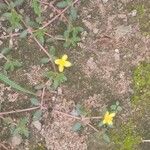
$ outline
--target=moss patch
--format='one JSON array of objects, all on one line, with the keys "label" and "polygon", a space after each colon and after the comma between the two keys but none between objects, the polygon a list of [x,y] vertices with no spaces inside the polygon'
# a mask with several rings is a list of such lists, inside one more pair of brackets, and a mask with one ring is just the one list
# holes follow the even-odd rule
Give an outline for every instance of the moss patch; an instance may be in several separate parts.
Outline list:
[{"label": "moss patch", "polygon": [[122,124],[120,128],[119,129],[117,128],[113,129],[111,133],[111,137],[115,145],[115,149],[120,150],[133,150],[137,149],[139,144],[140,144],[141,140],[141,138],[139,134],[135,131],[135,125],[131,122],[127,123],[129,124]]},{"label": "moss patch", "polygon": [[133,73],[133,78],[134,90],[134,94],[132,100],[132,102],[136,103],[135,104],[139,102],[146,103],[146,105],[149,105],[150,104],[149,100],[150,96],[150,63],[141,63],[140,65],[136,67]]}]

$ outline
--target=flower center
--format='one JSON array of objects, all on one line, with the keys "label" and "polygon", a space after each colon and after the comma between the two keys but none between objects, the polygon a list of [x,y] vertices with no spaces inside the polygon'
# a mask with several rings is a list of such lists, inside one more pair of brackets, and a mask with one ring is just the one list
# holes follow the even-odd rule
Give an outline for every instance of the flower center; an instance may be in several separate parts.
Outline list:
[{"label": "flower center", "polygon": [[112,121],[112,117],[108,115],[108,117],[107,115],[105,119],[106,121],[107,122],[111,122]]},{"label": "flower center", "polygon": [[65,64],[65,60],[61,60],[60,63],[61,66],[64,66]]}]

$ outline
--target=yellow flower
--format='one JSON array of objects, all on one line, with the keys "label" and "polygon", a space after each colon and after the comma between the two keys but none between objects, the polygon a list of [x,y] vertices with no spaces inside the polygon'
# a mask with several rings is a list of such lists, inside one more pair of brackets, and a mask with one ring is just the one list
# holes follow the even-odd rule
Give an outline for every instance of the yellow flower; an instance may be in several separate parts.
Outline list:
[{"label": "yellow flower", "polygon": [[110,113],[107,111],[104,116],[103,123],[103,124],[112,125],[113,125],[113,118],[115,115],[115,113]]},{"label": "yellow flower", "polygon": [[66,67],[70,67],[71,65],[71,64],[68,60],[67,62],[68,56],[65,54],[64,54],[61,59],[57,59],[55,60],[55,64],[59,65],[58,66],[59,72],[63,72],[64,68]]}]

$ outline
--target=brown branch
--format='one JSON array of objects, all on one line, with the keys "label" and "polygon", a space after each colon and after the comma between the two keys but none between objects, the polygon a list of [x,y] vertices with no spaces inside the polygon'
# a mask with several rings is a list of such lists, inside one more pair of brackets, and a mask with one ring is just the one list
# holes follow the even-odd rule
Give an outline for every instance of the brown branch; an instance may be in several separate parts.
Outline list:
[{"label": "brown branch", "polygon": [[86,117],[82,119],[101,119],[103,117],[99,116],[95,116],[97,117]]},{"label": "brown branch", "polygon": [[19,36],[21,33],[14,33],[11,35],[1,36],[0,39],[3,39],[11,37]]},{"label": "brown branch", "polygon": [[0,116],[3,115],[7,115],[17,113],[25,112],[35,110],[40,108],[40,106],[36,106],[38,107],[33,107],[25,109],[17,110],[5,112],[0,112]]},{"label": "brown branch", "polygon": [[[68,6],[64,9],[57,15],[44,25],[40,28],[42,29],[48,26],[53,22],[64,13],[67,11],[70,6]],[[80,0],[75,0],[73,3],[73,5],[79,1]]]},{"label": "brown branch", "polygon": [[65,39],[60,37],[54,37],[51,35],[45,32],[44,34],[51,38],[55,40],[65,41]]},{"label": "brown branch", "polygon": [[4,148],[5,150],[9,150],[4,144],[0,143],[0,149],[1,147]]},{"label": "brown branch", "polygon": [[63,112],[57,110],[53,110],[53,112],[64,115],[65,116],[75,119],[79,120],[83,120],[82,119],[81,117],[77,117]]},{"label": "brown branch", "polygon": [[42,93],[41,100],[41,104],[40,105],[42,110],[43,108],[44,99],[45,91],[45,87],[44,86]]},{"label": "brown branch", "polygon": [[34,33],[30,33],[32,34],[32,37],[36,43],[37,43],[44,53],[48,56],[50,61],[51,61],[54,71],[56,72],[56,68],[51,56],[47,51],[40,43],[33,34]]},{"label": "brown branch", "polygon": [[9,5],[8,1],[6,0],[2,0],[8,5]]},{"label": "brown branch", "polygon": [[142,140],[143,144],[144,143],[150,142],[150,140]]},{"label": "brown branch", "polygon": [[89,123],[85,123],[90,127],[95,131],[98,132],[100,131],[97,129]]},{"label": "brown branch", "polygon": [[[52,2],[48,3],[46,2],[42,2],[41,0],[41,4],[42,3],[49,6],[50,7],[55,11],[53,12],[57,12],[59,14],[61,11],[56,8],[53,4]],[[67,18],[63,15],[65,14],[62,14],[62,17],[66,20],[64,21],[68,22]]]}]

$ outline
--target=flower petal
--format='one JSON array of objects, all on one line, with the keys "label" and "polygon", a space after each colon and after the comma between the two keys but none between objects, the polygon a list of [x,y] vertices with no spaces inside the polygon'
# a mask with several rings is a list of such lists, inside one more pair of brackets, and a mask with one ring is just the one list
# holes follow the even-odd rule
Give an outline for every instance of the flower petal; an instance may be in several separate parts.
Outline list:
[{"label": "flower petal", "polygon": [[64,67],[65,66],[66,67],[70,67],[71,65],[71,64],[69,61],[65,61]]},{"label": "flower petal", "polygon": [[107,111],[104,116],[104,118],[108,116],[109,116],[109,112]]},{"label": "flower petal", "polygon": [[68,57],[65,53],[62,57],[62,60],[67,60],[68,58]]},{"label": "flower petal", "polygon": [[106,124],[106,120],[105,119],[101,122],[104,124]]},{"label": "flower petal", "polygon": [[113,117],[117,114],[114,113],[111,113],[110,116]]},{"label": "flower petal", "polygon": [[60,59],[56,59],[55,62],[55,64],[59,65],[61,60]]},{"label": "flower petal", "polygon": [[110,121],[109,120],[108,125],[113,125],[113,123],[114,122]]},{"label": "flower petal", "polygon": [[59,72],[63,72],[64,68],[64,66],[60,65],[59,66]]}]

